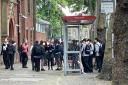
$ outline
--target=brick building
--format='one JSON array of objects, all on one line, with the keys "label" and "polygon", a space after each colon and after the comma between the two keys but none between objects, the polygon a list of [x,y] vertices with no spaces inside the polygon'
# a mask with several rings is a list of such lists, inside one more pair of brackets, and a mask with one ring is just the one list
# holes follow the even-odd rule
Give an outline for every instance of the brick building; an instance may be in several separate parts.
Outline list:
[{"label": "brick building", "polygon": [[19,45],[22,41],[23,42],[24,39],[28,39],[29,45],[33,40],[33,5],[34,7],[33,2],[33,0],[0,0],[1,1],[0,4],[1,8],[0,6],[1,10],[0,11],[2,19],[1,17],[0,21],[1,19],[1,25],[0,23],[1,29],[2,42],[7,36],[10,39],[12,39],[16,41],[18,44],[18,39],[19,41]]},{"label": "brick building", "polygon": [[[36,40],[41,41],[41,40],[46,41],[49,39],[50,33],[50,23],[47,21],[37,18],[36,21],[36,31],[35,36],[36,34],[35,38],[36,36]],[[39,36],[40,36],[40,37],[39,38]]]}]

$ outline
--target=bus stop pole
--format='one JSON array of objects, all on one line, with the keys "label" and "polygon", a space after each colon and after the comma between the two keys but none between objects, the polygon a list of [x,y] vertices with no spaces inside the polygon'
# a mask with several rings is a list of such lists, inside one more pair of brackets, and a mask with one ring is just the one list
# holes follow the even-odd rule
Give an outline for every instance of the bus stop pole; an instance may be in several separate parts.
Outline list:
[{"label": "bus stop pole", "polygon": [[78,39],[80,43],[80,28],[81,26],[79,24],[78,29]]},{"label": "bus stop pole", "polygon": [[65,23],[64,26],[64,30],[63,28],[64,32],[64,74],[66,77],[67,73],[67,27]]},{"label": "bus stop pole", "polygon": [[[81,50],[79,48],[79,59],[80,71],[80,75],[81,73],[81,65],[82,67],[81,62]],[[81,40],[80,31],[81,25],[79,25],[78,28],[78,34],[79,46],[80,44],[80,38]]]}]

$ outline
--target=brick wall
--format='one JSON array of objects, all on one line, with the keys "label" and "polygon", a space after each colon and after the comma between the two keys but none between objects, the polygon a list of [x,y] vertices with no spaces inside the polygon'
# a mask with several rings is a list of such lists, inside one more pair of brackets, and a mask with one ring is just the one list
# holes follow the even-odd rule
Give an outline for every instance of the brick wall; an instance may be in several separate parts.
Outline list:
[{"label": "brick wall", "polygon": [[[31,42],[32,37],[31,37],[30,32],[31,32],[31,30],[33,28],[33,11],[32,11],[33,9],[32,9],[33,7],[31,7],[33,5],[31,4],[33,0],[21,0],[21,14],[27,17],[27,18],[23,18],[22,16],[20,23],[21,22],[21,28],[22,30],[21,30],[21,38],[23,40],[24,38],[28,38],[28,42]],[[31,9],[30,9],[30,13],[28,12],[28,3],[30,3],[30,7]],[[28,2],[29,1],[29,2]],[[30,44],[30,43],[29,44]]]},{"label": "brick wall", "polygon": [[[33,3],[32,5],[33,0],[21,0],[20,6],[21,10],[21,14],[26,17],[22,17],[21,15],[20,20],[20,27],[21,31],[20,29],[21,33],[20,39],[21,37],[20,41],[21,40],[22,43],[23,41],[23,39],[27,39],[28,41],[29,47],[30,47],[33,41],[32,42],[33,39],[31,31],[33,27]],[[30,5],[30,11],[28,11],[28,2]]]}]

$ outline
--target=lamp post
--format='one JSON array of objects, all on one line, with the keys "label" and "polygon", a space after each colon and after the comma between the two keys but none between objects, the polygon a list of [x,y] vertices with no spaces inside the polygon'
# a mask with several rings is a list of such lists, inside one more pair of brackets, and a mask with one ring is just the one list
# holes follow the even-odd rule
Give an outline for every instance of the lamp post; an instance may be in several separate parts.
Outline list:
[{"label": "lamp post", "polygon": [[19,19],[20,7],[20,2],[21,1],[17,0],[17,33],[18,45],[18,49],[20,46],[20,38],[19,25]]}]

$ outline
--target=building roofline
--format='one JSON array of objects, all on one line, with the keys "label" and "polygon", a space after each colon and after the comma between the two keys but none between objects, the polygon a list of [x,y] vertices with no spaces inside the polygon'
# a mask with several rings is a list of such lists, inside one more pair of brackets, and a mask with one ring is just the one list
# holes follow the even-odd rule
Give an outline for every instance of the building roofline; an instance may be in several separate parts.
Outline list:
[{"label": "building roofline", "polygon": [[39,19],[41,18],[36,18],[37,23],[43,24],[46,25],[50,25],[50,22],[49,22],[45,20]]}]

